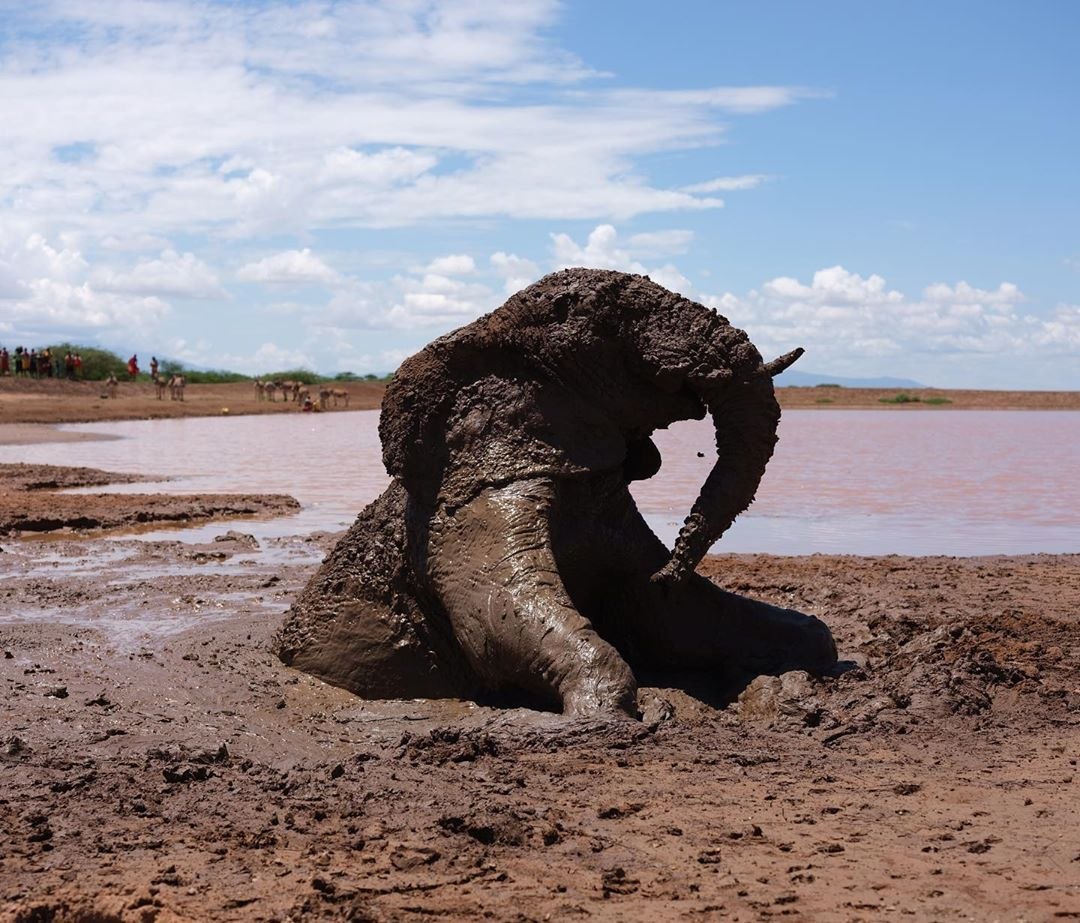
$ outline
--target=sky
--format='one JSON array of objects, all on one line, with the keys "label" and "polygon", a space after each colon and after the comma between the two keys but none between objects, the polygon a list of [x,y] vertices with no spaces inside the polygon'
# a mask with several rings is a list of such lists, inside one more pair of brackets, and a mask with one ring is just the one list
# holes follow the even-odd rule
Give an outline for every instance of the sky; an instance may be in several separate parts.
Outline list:
[{"label": "sky", "polygon": [[1080,5],[1071,0],[910,2],[895,0],[690,0],[666,4],[636,0],[377,0],[289,3],[0,1],[0,344],[38,346],[63,340],[256,374],[302,366],[324,372],[385,373],[434,338],[498,307],[509,295],[555,269],[580,265],[639,272],[720,312],[748,333],[767,358],[803,345],[800,370],[840,376],[897,376],[943,387],[1080,389],[1080,54]]}]

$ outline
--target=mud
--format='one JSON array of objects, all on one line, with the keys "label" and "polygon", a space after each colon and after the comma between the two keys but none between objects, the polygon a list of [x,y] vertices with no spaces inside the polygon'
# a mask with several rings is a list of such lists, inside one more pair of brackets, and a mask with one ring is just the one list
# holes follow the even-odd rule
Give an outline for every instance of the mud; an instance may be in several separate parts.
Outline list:
[{"label": "mud", "polygon": [[25,533],[89,532],[144,527],[151,524],[190,524],[220,519],[261,516],[281,516],[298,510],[301,506],[293,497],[279,494],[206,494],[187,496],[164,494],[74,494],[59,492],[68,489],[149,480],[137,475],[107,472],[96,469],[46,465],[0,464],[0,536]]},{"label": "mud", "polygon": [[218,540],[199,544],[94,539],[47,543],[4,541],[0,574],[0,919],[105,921],[478,918],[523,920],[568,919],[1068,919],[1080,917],[1080,614],[1080,555],[974,559],[728,556],[706,559],[701,570],[727,589],[812,613],[830,624],[849,669],[830,679],[796,673],[753,679],[721,699],[706,695],[688,678],[647,677],[638,695],[646,722],[572,720],[551,713],[483,708],[454,700],[369,703],[283,666],[269,652],[270,638],[291,601],[338,535],[257,541],[223,526]]}]

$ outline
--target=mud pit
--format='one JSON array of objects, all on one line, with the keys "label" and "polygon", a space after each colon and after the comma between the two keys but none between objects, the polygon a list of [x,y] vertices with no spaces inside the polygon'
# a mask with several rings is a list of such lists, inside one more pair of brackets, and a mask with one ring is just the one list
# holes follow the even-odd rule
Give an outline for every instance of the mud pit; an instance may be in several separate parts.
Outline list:
[{"label": "mud pit", "polygon": [[1066,919],[1080,917],[1080,786],[1076,762],[1080,747],[1080,555],[973,559],[731,556],[706,559],[701,570],[729,589],[826,619],[852,671],[820,682],[801,674],[759,679],[730,707],[644,681],[638,700],[650,723],[594,722],[529,711],[500,712],[451,701],[366,702],[281,665],[268,649],[282,615],[337,535],[255,541],[222,525],[220,540],[201,544],[94,539],[57,543],[0,542],[0,668],[6,705],[0,716],[0,904],[3,920],[410,919],[422,918],[567,919]]},{"label": "mud pit", "polygon": [[161,493],[145,494],[70,494],[57,491],[147,480],[137,475],[114,473],[96,469],[46,465],[0,464],[0,537],[16,533],[94,532],[154,524],[173,524],[186,525],[209,520],[261,516],[281,516],[298,510],[300,505],[294,498],[279,494],[203,494],[196,496],[180,496]]}]

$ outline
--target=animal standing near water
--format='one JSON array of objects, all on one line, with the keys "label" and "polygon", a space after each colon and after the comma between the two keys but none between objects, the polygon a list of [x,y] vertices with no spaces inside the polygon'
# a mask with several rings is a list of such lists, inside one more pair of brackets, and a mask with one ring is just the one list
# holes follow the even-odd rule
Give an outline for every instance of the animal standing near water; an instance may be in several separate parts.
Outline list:
[{"label": "animal standing near water", "polygon": [[[724,592],[693,569],[752,499],[774,447],[780,414],[771,379],[802,354],[800,349],[767,364],[745,335],[717,314],[640,276],[577,268],[555,273],[513,296],[500,309],[434,342],[403,364],[385,392],[379,429],[390,487],[361,514],[295,602],[275,643],[282,660],[368,698],[472,696],[524,693],[573,714],[635,713],[636,670],[691,671],[720,677],[785,668],[826,669],[837,660],[832,635],[819,619]],[[650,436],[657,428],[709,415],[713,421],[717,456],[671,552],[655,537],[638,511],[627,485],[657,473],[662,460]]]},{"label": "animal standing near water", "polygon": [[184,401],[184,391],[186,387],[186,379],[184,375],[180,374],[175,374],[170,377],[168,385],[171,400],[180,401]]}]

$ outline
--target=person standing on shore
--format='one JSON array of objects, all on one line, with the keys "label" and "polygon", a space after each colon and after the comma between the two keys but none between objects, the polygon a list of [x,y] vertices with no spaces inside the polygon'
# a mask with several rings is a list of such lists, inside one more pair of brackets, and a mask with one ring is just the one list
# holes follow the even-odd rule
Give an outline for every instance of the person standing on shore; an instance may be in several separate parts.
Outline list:
[{"label": "person standing on shore", "polygon": [[137,376],[139,369],[138,370],[137,354],[135,354],[128,360],[127,369],[130,379],[134,381]]},{"label": "person standing on shore", "polygon": [[10,360],[9,353],[6,347],[0,348],[0,377],[10,375]]},{"label": "person standing on shore", "polygon": [[73,359],[73,376],[76,380],[81,378],[82,361],[79,353],[75,353]]},{"label": "person standing on shore", "polygon": [[156,356],[152,356],[150,367],[151,379],[156,382],[158,377],[159,364]]}]

